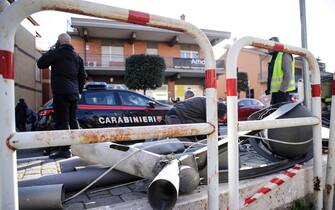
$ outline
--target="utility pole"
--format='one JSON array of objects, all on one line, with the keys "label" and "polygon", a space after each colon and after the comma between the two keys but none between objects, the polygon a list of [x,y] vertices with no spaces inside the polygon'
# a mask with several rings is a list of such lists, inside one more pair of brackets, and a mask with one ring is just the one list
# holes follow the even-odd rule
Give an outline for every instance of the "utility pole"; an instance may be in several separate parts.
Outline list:
[{"label": "utility pole", "polygon": [[[311,103],[310,99],[311,99],[310,80],[310,74],[308,66],[308,64],[305,58],[303,58],[303,69],[302,74],[303,72],[304,90],[305,88],[304,97],[304,102],[307,107],[307,108],[311,110]],[[307,34],[306,15],[306,11],[305,0],[299,0],[300,4],[300,10],[301,30],[301,38],[302,48],[306,48],[307,50]]]}]

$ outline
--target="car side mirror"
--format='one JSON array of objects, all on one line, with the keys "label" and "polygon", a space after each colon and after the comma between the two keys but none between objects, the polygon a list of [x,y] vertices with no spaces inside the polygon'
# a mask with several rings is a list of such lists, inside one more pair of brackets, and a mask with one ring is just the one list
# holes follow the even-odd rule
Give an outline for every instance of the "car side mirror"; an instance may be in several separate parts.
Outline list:
[{"label": "car side mirror", "polygon": [[156,104],[154,101],[149,101],[148,104],[149,107],[154,108]]}]

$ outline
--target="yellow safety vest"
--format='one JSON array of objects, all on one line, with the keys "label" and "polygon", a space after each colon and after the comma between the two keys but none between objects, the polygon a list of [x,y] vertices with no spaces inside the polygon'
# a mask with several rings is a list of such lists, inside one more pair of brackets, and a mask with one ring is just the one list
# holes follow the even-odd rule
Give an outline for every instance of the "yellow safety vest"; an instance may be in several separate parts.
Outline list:
[{"label": "yellow safety vest", "polygon": [[[282,62],[283,53],[282,52],[278,52],[273,69],[273,71],[271,83],[271,91],[272,93],[277,92],[279,92],[283,79],[283,75]],[[290,81],[288,89],[285,91],[292,91],[296,89],[295,84],[295,60],[293,57],[292,64],[292,68],[291,72],[292,74],[291,81]]]},{"label": "yellow safety vest", "polygon": [[327,103],[332,101],[332,98],[331,97],[327,97],[326,99],[325,97],[325,102]]}]

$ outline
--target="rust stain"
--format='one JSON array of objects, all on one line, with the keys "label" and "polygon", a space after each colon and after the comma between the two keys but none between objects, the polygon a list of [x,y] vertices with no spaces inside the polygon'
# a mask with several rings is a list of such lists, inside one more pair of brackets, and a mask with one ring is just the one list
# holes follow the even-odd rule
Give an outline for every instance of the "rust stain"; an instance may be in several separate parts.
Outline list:
[{"label": "rust stain", "polygon": [[55,144],[53,139],[60,138],[64,140],[76,140],[77,143],[82,144],[89,144],[105,142],[116,142],[129,141],[147,138],[154,138],[175,137],[184,136],[199,135],[200,132],[204,134],[203,130],[198,127],[194,126],[184,127],[186,126],[178,126],[174,125],[169,127],[161,126],[144,126],[140,128],[136,127],[130,128],[119,128],[96,130],[82,130],[60,131],[46,131],[33,135],[32,138],[44,145],[50,146]]},{"label": "rust stain", "polygon": [[[11,138],[15,135],[14,134],[10,134],[8,138],[6,140],[6,144],[9,149],[13,151],[17,150],[16,149],[16,148],[11,145],[10,142]],[[12,142],[15,143],[15,141]]]},{"label": "rust stain", "polygon": [[208,177],[207,182],[208,186],[210,183],[212,178],[217,177],[219,177],[219,173],[218,170],[215,170],[214,174],[212,174],[212,175]]},{"label": "rust stain", "polygon": [[113,133],[109,135],[105,133],[98,133],[84,132],[82,135],[83,139],[79,142],[82,144],[103,143],[101,142],[119,142],[121,141],[132,140],[130,139],[131,133],[128,131],[121,130],[117,132],[115,133],[117,134]]},{"label": "rust stain", "polygon": [[325,185],[326,193],[329,194],[330,194],[330,193],[332,189],[332,185],[328,184]]},{"label": "rust stain", "polygon": [[162,26],[148,23],[148,24],[145,25],[150,26],[152,27],[165,29],[174,31],[181,32],[185,33],[186,31],[185,29],[172,27],[168,26]]},{"label": "rust stain", "polygon": [[320,191],[321,189],[320,190],[320,185],[321,181],[319,177],[314,177],[313,180],[314,191]]}]

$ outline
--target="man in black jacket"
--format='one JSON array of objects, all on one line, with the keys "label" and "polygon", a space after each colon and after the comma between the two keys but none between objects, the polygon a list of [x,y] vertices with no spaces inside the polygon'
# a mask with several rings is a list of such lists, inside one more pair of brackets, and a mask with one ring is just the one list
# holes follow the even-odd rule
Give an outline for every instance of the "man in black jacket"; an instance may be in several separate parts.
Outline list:
[{"label": "man in black jacket", "polygon": [[[169,124],[185,124],[198,123],[202,123],[206,122],[206,98],[204,97],[192,97],[184,101],[178,103],[174,105],[172,109],[168,111],[165,117],[166,123]],[[226,105],[223,103],[218,103],[218,117],[223,117],[226,112]],[[206,138],[203,136],[195,136],[197,137],[193,137],[181,138],[181,140],[191,141],[195,141],[200,140]]]},{"label": "man in black jacket", "polygon": [[15,108],[16,127],[18,130],[18,131],[22,132],[28,130],[26,129],[27,117],[27,113],[28,107],[23,98],[20,98],[18,103]]},{"label": "man in black jacket", "polygon": [[[59,35],[55,48],[50,50],[46,53],[38,60],[37,64],[40,69],[51,67],[51,87],[53,95],[53,105],[54,111],[55,129],[58,130],[74,129],[78,129],[78,124],[76,120],[76,114],[77,104],[85,82],[86,76],[82,59],[74,50],[71,44],[71,38],[68,34],[64,33]],[[55,153],[50,155],[51,158],[67,157],[71,156],[71,154],[68,147],[62,147]]]}]

